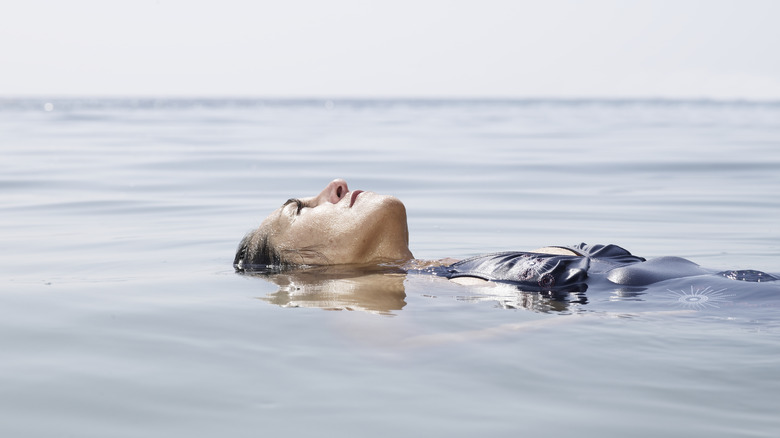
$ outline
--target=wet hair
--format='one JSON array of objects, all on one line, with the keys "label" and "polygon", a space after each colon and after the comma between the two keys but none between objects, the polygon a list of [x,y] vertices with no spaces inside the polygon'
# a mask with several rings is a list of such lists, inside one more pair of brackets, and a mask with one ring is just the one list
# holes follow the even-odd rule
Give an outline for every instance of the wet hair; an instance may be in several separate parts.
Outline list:
[{"label": "wet hair", "polygon": [[273,246],[269,241],[269,235],[265,233],[258,235],[259,231],[254,231],[247,234],[240,243],[237,249],[233,264],[234,269],[239,272],[274,273],[286,269],[304,266],[310,266],[306,261],[316,260],[325,265],[329,264],[327,257],[319,251],[318,246],[281,250]]},{"label": "wet hair", "polygon": [[280,269],[282,265],[282,258],[280,252],[269,243],[269,238],[267,234],[263,234],[259,239],[254,239],[254,233],[249,233],[241,241],[237,249],[233,264],[234,269],[239,272],[249,271],[264,272],[272,271]]}]

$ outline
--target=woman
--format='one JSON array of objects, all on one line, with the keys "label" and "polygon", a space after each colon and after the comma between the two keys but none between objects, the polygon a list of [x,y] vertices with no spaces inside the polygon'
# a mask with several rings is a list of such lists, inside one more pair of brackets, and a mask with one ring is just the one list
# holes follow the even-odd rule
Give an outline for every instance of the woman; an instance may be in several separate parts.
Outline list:
[{"label": "woman", "polygon": [[336,179],[331,182],[315,197],[290,199],[266,218],[257,229],[246,235],[239,245],[234,261],[235,269],[242,272],[276,272],[291,267],[340,265],[389,266],[409,272],[434,274],[464,284],[481,283],[487,281],[511,283],[525,290],[575,292],[586,290],[588,284],[617,285],[640,287],[666,280],[700,276],[714,276],[724,279],[758,282],[776,281],[778,277],[759,271],[716,271],[705,269],[690,261],[677,257],[662,257],[648,261],[614,245],[579,245],[571,247],[547,247],[528,252],[513,251],[483,255],[459,261],[451,260],[424,262],[415,260],[408,247],[408,231],[405,207],[398,198],[359,190],[351,191],[344,180]]}]

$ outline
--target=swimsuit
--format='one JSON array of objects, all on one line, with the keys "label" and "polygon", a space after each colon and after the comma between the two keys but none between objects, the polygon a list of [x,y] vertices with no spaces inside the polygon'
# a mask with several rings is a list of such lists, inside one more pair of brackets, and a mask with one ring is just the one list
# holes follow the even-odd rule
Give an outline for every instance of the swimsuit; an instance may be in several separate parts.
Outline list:
[{"label": "swimsuit", "polygon": [[515,251],[494,253],[476,256],[445,266],[429,268],[419,271],[448,278],[473,277],[491,281],[515,284],[523,290],[576,292],[586,290],[588,283],[604,282],[608,284],[630,286],[644,286],[667,280],[704,275],[714,275],[733,280],[752,282],[776,281],[780,278],[760,271],[744,270],[719,272],[705,269],[690,261],[679,257],[662,257],[650,260],[635,256],[617,245],[590,245],[582,243],[571,247],[561,247],[572,251],[579,255],[557,255]]}]

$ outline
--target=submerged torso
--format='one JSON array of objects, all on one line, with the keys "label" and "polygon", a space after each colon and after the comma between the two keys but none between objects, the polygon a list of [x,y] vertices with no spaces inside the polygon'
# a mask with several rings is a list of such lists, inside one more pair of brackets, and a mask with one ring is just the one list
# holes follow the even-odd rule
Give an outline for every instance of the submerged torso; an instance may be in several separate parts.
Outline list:
[{"label": "submerged torso", "polygon": [[469,277],[491,281],[515,284],[523,290],[536,290],[574,292],[584,291],[589,283],[607,282],[614,285],[633,286],[644,286],[672,279],[700,276],[709,276],[717,278],[755,282],[776,281],[778,277],[763,272],[748,270],[720,272],[703,268],[688,260],[677,257],[662,257],[650,260],[632,255],[629,251],[615,245],[590,245],[582,243],[571,247],[558,247],[566,250],[553,254],[534,252],[511,251],[480,255],[456,262],[446,266],[436,266],[414,271],[454,279]]}]

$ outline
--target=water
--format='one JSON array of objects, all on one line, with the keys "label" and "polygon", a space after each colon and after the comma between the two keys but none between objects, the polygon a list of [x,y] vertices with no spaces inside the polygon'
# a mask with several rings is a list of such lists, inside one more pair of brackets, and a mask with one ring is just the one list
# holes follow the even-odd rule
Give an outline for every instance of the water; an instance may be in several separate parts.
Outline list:
[{"label": "water", "polygon": [[644,257],[677,255],[715,269],[757,269],[780,273],[780,104],[770,103],[686,101],[582,101],[0,100],[0,301],[0,432],[4,436],[343,436],[540,436],[776,436],[780,430],[780,326],[776,299],[735,306],[731,297],[716,297],[700,307],[677,302],[672,295],[623,302],[619,312],[610,311],[610,297],[563,309],[504,288],[467,288],[424,276],[390,279],[387,291],[367,288],[358,280],[321,282],[309,296],[288,291],[267,280],[235,274],[230,264],[240,237],[288,197],[314,194],[333,178],[344,177],[352,187],[397,195],[408,206],[412,253],[419,258],[462,257],[490,251],[587,242],[617,243]]}]

